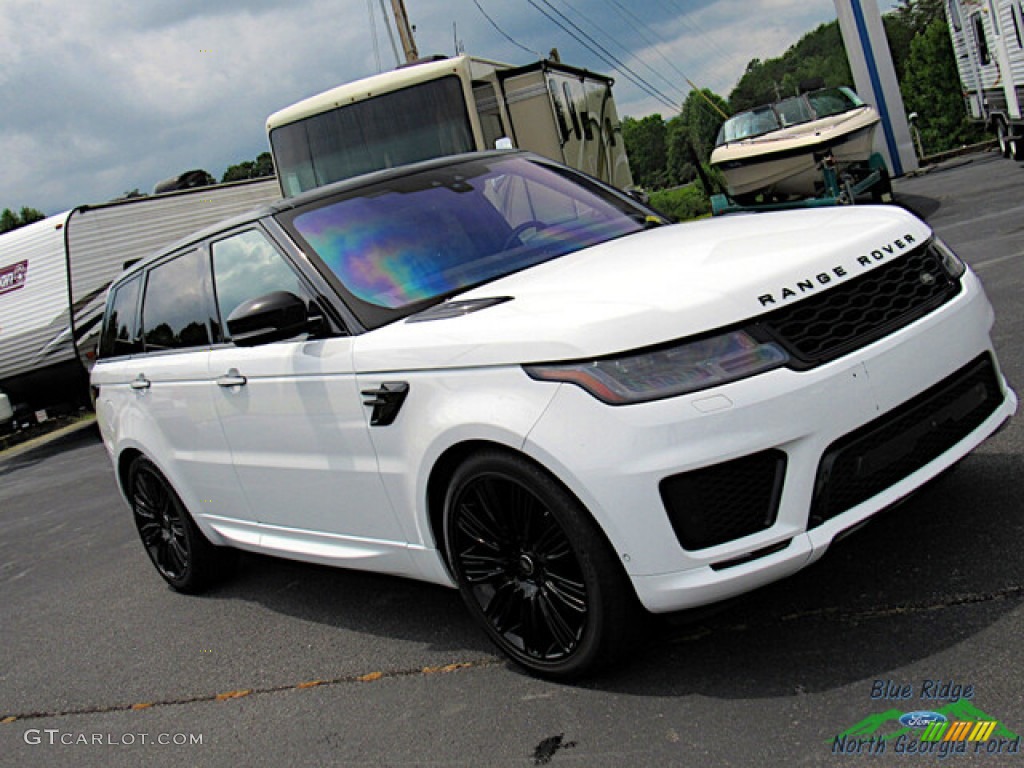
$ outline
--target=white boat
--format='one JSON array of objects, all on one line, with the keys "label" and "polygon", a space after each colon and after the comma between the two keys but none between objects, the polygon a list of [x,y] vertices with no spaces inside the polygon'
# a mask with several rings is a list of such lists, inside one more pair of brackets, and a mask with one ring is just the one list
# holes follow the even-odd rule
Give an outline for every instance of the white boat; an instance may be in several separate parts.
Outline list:
[{"label": "white boat", "polygon": [[878,113],[847,87],[821,89],[789,98],[734,115],[722,125],[710,163],[723,173],[729,193],[734,198],[751,198],[759,193],[777,198],[810,197],[820,193],[823,181],[819,164],[823,154],[832,153],[839,173],[853,165],[866,164],[873,151],[874,132],[879,122]]}]

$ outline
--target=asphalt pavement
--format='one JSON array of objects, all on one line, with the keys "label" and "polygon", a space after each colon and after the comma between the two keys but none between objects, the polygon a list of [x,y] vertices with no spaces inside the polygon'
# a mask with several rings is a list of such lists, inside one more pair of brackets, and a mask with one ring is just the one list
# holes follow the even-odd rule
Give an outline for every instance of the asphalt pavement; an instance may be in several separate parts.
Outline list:
[{"label": "asphalt pavement", "polygon": [[[203,598],[180,595],[165,587],[145,557],[93,426],[0,462],[0,765],[18,766],[647,766],[1024,765],[1012,737],[1024,733],[1024,674],[1019,656],[1024,623],[1024,421],[1020,417],[949,473],[832,548],[818,564],[707,616],[658,625],[629,661],[583,684],[563,685],[533,679],[497,657],[453,591],[411,581],[244,555],[234,579]],[[996,307],[995,343],[1010,381],[1024,388],[1024,167],[989,153],[951,161],[931,173],[896,182],[898,201],[922,215],[978,271]],[[951,719],[998,722],[993,739],[952,743],[953,755],[906,753],[920,741],[871,738],[894,731],[892,711],[945,711]]]}]

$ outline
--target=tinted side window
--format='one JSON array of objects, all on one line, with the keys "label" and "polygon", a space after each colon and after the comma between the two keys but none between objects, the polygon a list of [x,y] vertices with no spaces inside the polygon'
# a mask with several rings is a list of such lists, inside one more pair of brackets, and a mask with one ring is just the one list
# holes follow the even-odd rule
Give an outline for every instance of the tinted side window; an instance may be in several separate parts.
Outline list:
[{"label": "tinted side window", "polygon": [[275,291],[287,291],[308,301],[310,297],[293,269],[262,232],[255,230],[248,230],[213,243],[212,250],[214,281],[222,328],[227,336],[226,318],[243,302]]},{"label": "tinted side window", "polygon": [[150,270],[146,286],[143,313],[143,335],[146,352],[209,345],[212,298],[210,294],[208,274],[201,252],[196,250],[162,263]]},{"label": "tinted side window", "polygon": [[138,332],[138,302],[141,284],[141,275],[119,286],[110,297],[106,319],[103,327],[99,349],[99,357],[111,357],[139,353],[142,348]]}]

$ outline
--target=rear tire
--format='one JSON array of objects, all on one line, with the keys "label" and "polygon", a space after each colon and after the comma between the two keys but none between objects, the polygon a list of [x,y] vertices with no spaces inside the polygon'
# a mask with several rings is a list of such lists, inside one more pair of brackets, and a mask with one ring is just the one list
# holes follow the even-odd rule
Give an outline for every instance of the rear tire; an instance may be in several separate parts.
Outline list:
[{"label": "rear tire", "polygon": [[1009,139],[1009,148],[1012,158],[1016,161],[1020,162],[1024,161],[1024,137],[1018,136],[1014,136]]},{"label": "rear tire", "polygon": [[198,528],[173,488],[156,466],[147,458],[140,456],[134,460],[129,469],[129,497],[135,524],[148,555],[161,577],[175,590],[186,593],[200,593],[221,579],[234,562],[237,553],[233,550],[217,547],[210,543]]},{"label": "rear tire", "polygon": [[563,679],[576,677],[614,660],[627,648],[643,614],[623,568],[604,536],[582,505],[550,475],[524,458],[508,452],[487,450],[468,459],[454,472],[445,500],[445,543],[454,575],[469,611],[503,653],[535,675]]},{"label": "rear tire", "polygon": [[1010,147],[1009,132],[1006,124],[1002,119],[997,119],[995,127],[1000,154],[1005,158],[1010,158]]}]

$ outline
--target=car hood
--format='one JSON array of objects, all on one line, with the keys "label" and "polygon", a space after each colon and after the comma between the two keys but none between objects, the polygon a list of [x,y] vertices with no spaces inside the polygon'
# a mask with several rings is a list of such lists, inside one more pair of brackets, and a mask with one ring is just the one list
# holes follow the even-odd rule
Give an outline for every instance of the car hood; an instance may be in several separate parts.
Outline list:
[{"label": "car hood", "polygon": [[932,233],[925,223],[897,207],[864,206],[737,215],[656,228],[579,251],[499,279],[458,295],[456,301],[508,297],[507,301],[456,317],[418,322],[400,321],[359,336],[354,349],[356,369],[368,372],[513,364],[599,357],[679,339],[736,324],[836,286],[895,259],[926,242]]}]

